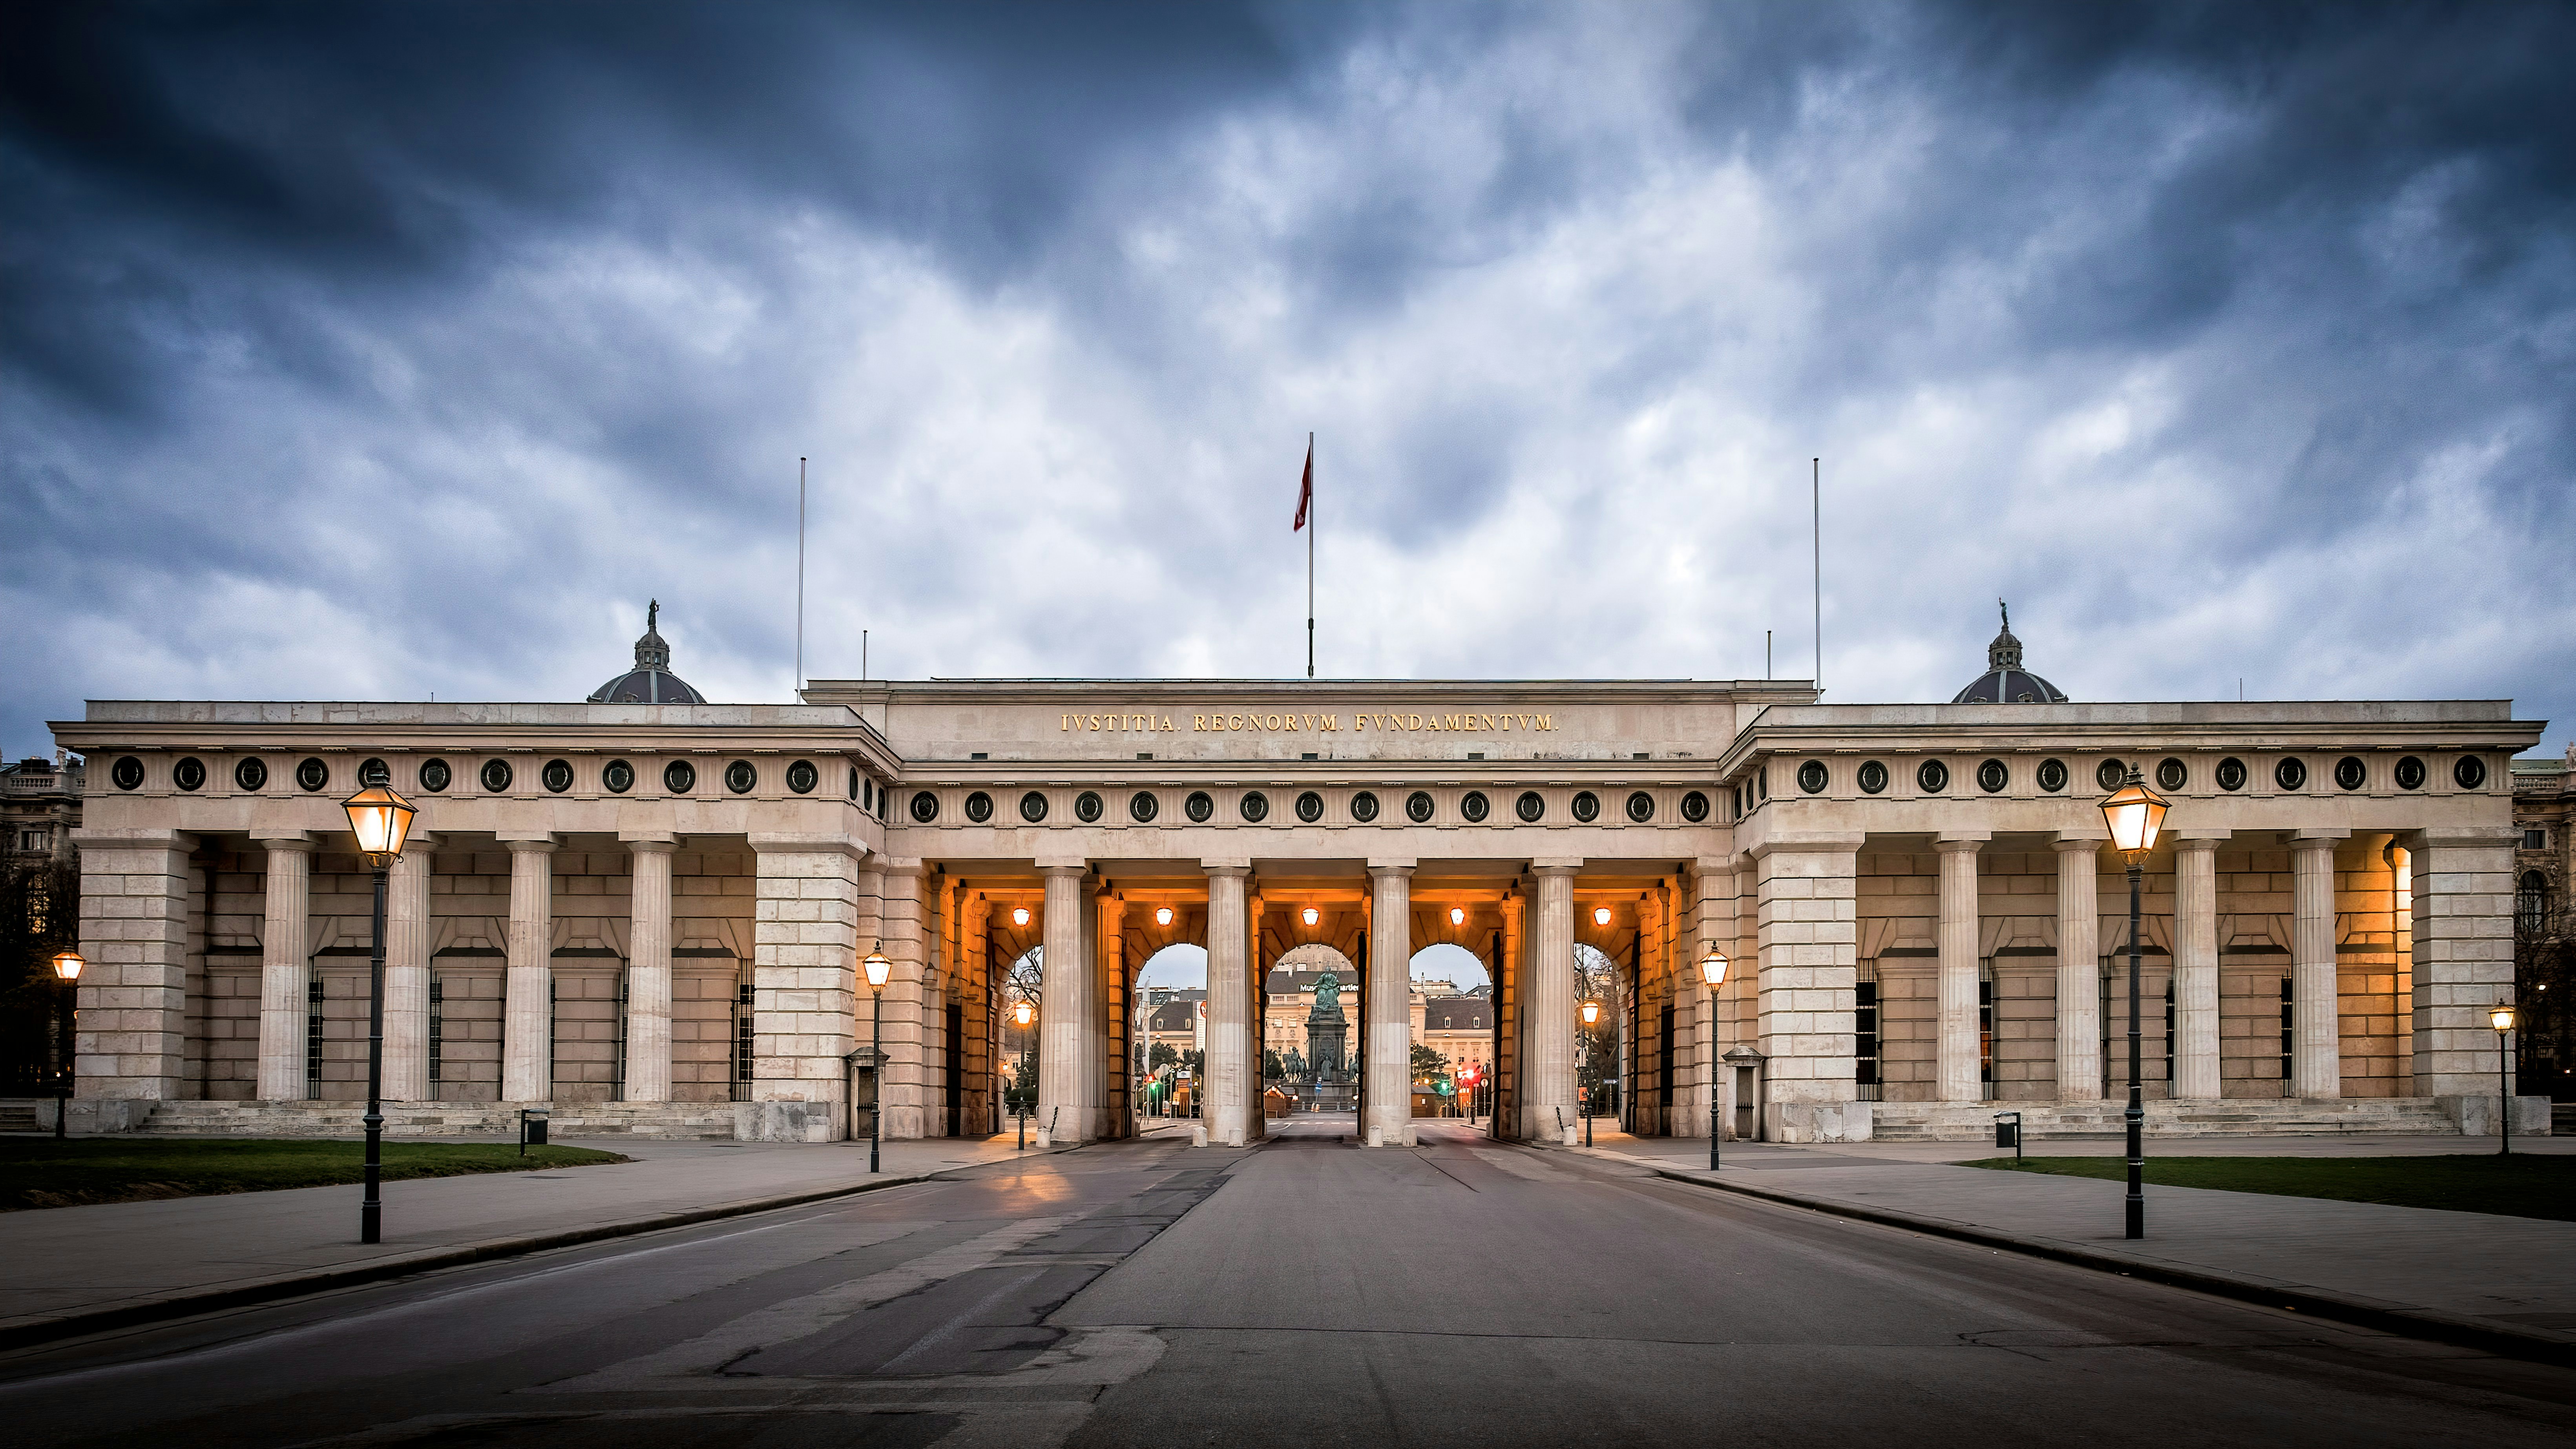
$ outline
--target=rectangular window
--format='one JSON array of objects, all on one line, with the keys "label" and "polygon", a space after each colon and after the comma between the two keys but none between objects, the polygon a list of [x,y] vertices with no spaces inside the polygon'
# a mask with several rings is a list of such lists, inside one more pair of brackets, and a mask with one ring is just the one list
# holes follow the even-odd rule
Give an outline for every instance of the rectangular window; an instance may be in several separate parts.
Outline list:
[{"label": "rectangular window", "polygon": [[306,1099],[319,1099],[322,1073],[325,986],[318,974],[308,982],[307,997],[306,1088]]},{"label": "rectangular window", "polygon": [[2174,1080],[2176,1029],[2176,983],[2170,976],[2164,994],[2164,1074],[2168,1098],[2173,1097],[2172,1084]]},{"label": "rectangular window", "polygon": [[1881,1101],[1881,1065],[1879,983],[1873,980],[1856,982],[1854,1023],[1855,1027],[1856,1079],[1859,1100]]},{"label": "rectangular window", "polygon": [[428,986],[427,1060],[427,1079],[432,1085],[431,1097],[434,1101],[439,1095],[436,1087],[443,1079],[443,981],[433,973]]},{"label": "rectangular window", "polygon": [[738,1101],[750,1100],[754,1039],[753,986],[748,982],[739,984],[737,1001],[734,1009],[733,1098]]},{"label": "rectangular window", "polygon": [[613,1051],[611,1100],[623,1102],[627,1067],[627,1048],[629,989],[626,973],[621,971],[618,979],[613,1027]]},{"label": "rectangular window", "polygon": [[2545,850],[2548,844],[2546,828],[2530,828],[2523,832],[2522,848],[2528,850]]},{"label": "rectangular window", "polygon": [[1989,961],[1981,964],[1978,990],[1980,1071],[1981,1095],[1984,1100],[1994,1100],[1994,1004],[1995,986],[1993,964]]},{"label": "rectangular window", "polygon": [[2279,1070],[2283,1096],[2291,1096],[2293,1079],[2295,1002],[2293,979],[2286,977],[2280,982],[2280,1043]]}]

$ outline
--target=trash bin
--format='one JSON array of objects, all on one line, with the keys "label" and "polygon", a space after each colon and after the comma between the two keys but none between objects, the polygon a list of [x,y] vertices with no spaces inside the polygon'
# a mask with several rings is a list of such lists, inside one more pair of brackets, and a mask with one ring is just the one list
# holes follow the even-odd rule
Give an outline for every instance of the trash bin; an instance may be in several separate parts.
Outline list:
[{"label": "trash bin", "polygon": [[2017,1160],[2021,1155],[2021,1130],[2022,1114],[2015,1112],[1998,1113],[1994,1118],[1994,1144],[1997,1148],[2010,1147],[2015,1150]]},{"label": "trash bin", "polygon": [[520,1145],[523,1151],[529,1145],[542,1146],[548,1145],[548,1130],[550,1109],[545,1107],[533,1107],[520,1109],[521,1140]]}]

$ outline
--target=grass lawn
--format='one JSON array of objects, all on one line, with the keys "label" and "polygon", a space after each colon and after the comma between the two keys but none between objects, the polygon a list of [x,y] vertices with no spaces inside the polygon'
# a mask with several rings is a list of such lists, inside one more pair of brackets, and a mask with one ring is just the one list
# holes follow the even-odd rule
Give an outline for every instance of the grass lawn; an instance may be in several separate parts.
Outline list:
[{"label": "grass lawn", "polygon": [[[0,1211],[363,1182],[362,1141],[201,1139],[0,1137]],[[516,1144],[467,1144],[388,1141],[382,1145],[383,1179],[391,1180],[614,1163],[630,1160],[616,1153],[564,1146],[531,1147],[523,1159]]]},{"label": "grass lawn", "polygon": [[[2344,1200],[2558,1220],[2576,1221],[2576,1156],[2478,1154],[2394,1157],[2155,1157],[2151,1145],[2144,1177],[2151,1184]],[[2120,1157],[2033,1157],[2018,1163],[2007,1157],[1963,1164],[1982,1168],[2126,1180],[2126,1162]]]}]

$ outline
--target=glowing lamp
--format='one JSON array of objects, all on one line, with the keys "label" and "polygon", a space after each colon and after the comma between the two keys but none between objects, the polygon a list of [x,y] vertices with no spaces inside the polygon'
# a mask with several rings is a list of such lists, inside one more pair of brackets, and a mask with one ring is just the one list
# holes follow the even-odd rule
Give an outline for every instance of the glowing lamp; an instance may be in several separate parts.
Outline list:
[{"label": "glowing lamp", "polygon": [[1029,1027],[1034,1017],[1034,1009],[1031,1003],[1023,999],[1014,1005],[1012,1014],[1015,1024],[1023,1028]]},{"label": "glowing lamp", "polygon": [[1705,984],[1713,989],[1721,986],[1724,982],[1729,964],[1729,959],[1712,945],[1701,960],[1700,967]]},{"label": "glowing lamp", "polygon": [[1012,915],[1013,924],[1018,927],[1025,927],[1029,924],[1031,912],[1025,907],[1013,908]]},{"label": "glowing lamp", "polygon": [[65,950],[50,958],[52,967],[58,979],[66,983],[75,983],[87,962],[77,951]]},{"label": "glowing lamp", "polygon": [[1588,1026],[1597,1023],[1601,1013],[1601,1004],[1596,1000],[1587,1000],[1582,1003],[1580,1010],[1584,1024]]},{"label": "glowing lamp", "polygon": [[1462,907],[1452,907],[1449,912],[1450,923],[1454,927],[1463,925],[1467,914]]},{"label": "glowing lamp", "polygon": [[2125,783],[2100,804],[2115,847],[2134,860],[2152,849],[2169,807],[2169,801],[2145,787],[2140,772],[2132,765]]},{"label": "glowing lamp", "polygon": [[1174,917],[1174,912],[1172,908],[1165,906],[1156,909],[1154,916],[1156,924],[1161,927],[1168,927],[1172,924]]},{"label": "glowing lamp", "polygon": [[1301,911],[1301,920],[1306,927],[1314,927],[1319,923],[1320,913],[1316,907],[1308,906]]},{"label": "glowing lamp", "polygon": [[2515,1024],[2516,1015],[2513,1007],[2509,1004],[2500,1003],[2489,1012],[2492,1027],[2500,1033],[2512,1030]]},{"label": "glowing lamp", "polygon": [[360,850],[372,864],[382,868],[401,855],[417,810],[412,802],[386,786],[376,785],[364,788],[342,803]]},{"label": "glowing lamp", "polygon": [[1612,911],[1606,907],[1596,907],[1593,912],[1593,919],[1596,927],[1606,927],[1611,923]]},{"label": "glowing lamp", "polygon": [[862,965],[868,982],[872,989],[882,989],[889,977],[892,963],[881,951],[881,942],[863,961]]}]

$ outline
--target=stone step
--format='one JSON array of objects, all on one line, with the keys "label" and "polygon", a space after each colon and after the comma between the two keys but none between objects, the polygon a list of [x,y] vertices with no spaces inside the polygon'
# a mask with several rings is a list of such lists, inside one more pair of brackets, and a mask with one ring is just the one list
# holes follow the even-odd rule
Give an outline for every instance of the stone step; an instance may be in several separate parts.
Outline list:
[{"label": "stone step", "polygon": [[[2152,1138],[2451,1134],[2459,1130],[2449,1113],[2428,1098],[2265,1100],[2206,1103],[2149,1102],[2146,1106],[2145,1134]],[[2126,1134],[2123,1106],[1986,1103],[1879,1103],[1874,1108],[1873,1139],[1883,1141],[1992,1141],[1993,1119],[2000,1111],[2021,1113],[2024,1140],[2117,1138]]]},{"label": "stone step", "polygon": [[[364,1133],[364,1106],[333,1102],[276,1103],[179,1101],[161,1103],[136,1130],[141,1134],[165,1136],[354,1137]],[[659,1104],[629,1103],[568,1104],[554,1108],[549,1119],[550,1139],[614,1136],[668,1140],[730,1140],[735,1136],[736,1110],[732,1102]],[[390,1104],[382,1111],[387,1137],[516,1136],[518,1128],[517,1108],[482,1104]]]}]

